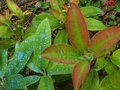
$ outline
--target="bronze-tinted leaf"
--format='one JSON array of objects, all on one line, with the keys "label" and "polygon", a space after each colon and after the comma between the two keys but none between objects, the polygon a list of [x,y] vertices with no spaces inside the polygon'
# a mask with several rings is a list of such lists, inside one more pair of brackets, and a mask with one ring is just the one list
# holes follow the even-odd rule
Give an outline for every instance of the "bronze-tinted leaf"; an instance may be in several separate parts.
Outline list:
[{"label": "bronze-tinted leaf", "polygon": [[86,49],[87,45],[88,47],[90,42],[89,37],[89,32],[88,32],[86,24],[83,16],[79,8],[75,3],[71,3],[71,6],[68,10],[66,18],[66,30],[68,34],[68,36],[73,47],[78,51],[82,53],[84,53],[82,52]]},{"label": "bronze-tinted leaf", "polygon": [[64,44],[60,44],[58,45],[54,45],[50,47],[49,47],[42,52],[42,57],[44,58],[55,62],[64,63],[74,64],[79,62],[80,60],[80,55],[69,45]]},{"label": "bronze-tinted leaf", "polygon": [[90,68],[90,63],[89,65],[88,61],[84,61],[77,63],[74,68],[72,74],[72,79],[74,87],[75,90],[79,90],[80,85],[82,84],[86,77],[89,72]]},{"label": "bronze-tinted leaf", "polygon": [[108,49],[115,44],[120,40],[120,27],[118,26],[112,26],[114,27],[110,27],[103,30],[97,33],[91,40],[91,52],[92,50],[94,54],[98,54],[102,51]]}]

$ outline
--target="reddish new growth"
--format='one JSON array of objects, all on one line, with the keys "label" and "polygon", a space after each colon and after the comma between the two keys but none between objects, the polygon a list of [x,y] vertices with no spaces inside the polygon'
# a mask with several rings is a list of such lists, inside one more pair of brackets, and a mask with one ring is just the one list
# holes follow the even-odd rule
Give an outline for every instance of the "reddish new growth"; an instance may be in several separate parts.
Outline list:
[{"label": "reddish new growth", "polygon": [[115,1],[113,0],[107,0],[107,3],[106,4],[110,6],[114,6],[115,5]]}]

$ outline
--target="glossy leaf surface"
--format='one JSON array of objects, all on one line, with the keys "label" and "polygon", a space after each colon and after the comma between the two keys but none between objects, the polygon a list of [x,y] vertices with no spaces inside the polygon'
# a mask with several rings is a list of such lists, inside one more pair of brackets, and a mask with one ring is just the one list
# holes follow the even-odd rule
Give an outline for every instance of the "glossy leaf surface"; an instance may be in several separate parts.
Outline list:
[{"label": "glossy leaf surface", "polygon": [[5,49],[1,50],[3,49],[0,49],[0,78],[1,78],[5,75],[7,67],[7,60],[8,56],[7,53],[7,49],[3,50]]},{"label": "glossy leaf surface", "polygon": [[72,77],[73,85],[75,90],[79,90],[80,85],[81,85],[86,78],[86,77],[89,72],[90,68],[90,63],[89,65],[88,61],[82,61],[84,62],[80,62],[76,64],[74,68],[72,73]]},{"label": "glossy leaf surface", "polygon": [[112,26],[114,27],[110,27],[105,29],[101,31],[96,34],[95,35],[91,40],[91,50],[92,50],[94,54],[98,54],[102,51],[108,49],[115,44],[120,40],[120,27],[118,26]]},{"label": "glossy leaf surface", "polygon": [[89,31],[99,31],[105,29],[106,27],[102,22],[93,18],[86,18],[87,28],[88,26]]},{"label": "glossy leaf surface", "polygon": [[120,71],[116,71],[118,72],[115,72],[107,76],[101,81],[99,90],[119,90],[120,88]]},{"label": "glossy leaf surface", "polygon": [[88,17],[95,16],[102,13],[103,12],[100,8],[92,6],[84,6],[86,7],[81,7],[80,9],[82,13],[85,17]]},{"label": "glossy leaf surface", "polygon": [[99,86],[99,80],[98,73],[94,70],[90,71],[90,72],[86,78],[82,85],[81,90],[98,90]]},{"label": "glossy leaf surface", "polygon": [[33,50],[34,52],[31,58],[31,59],[27,65],[30,69],[34,71],[39,73],[42,69],[47,67],[48,61],[48,60],[43,59],[40,55],[42,51],[46,48],[51,45],[51,31],[48,19],[44,19],[40,24],[37,29],[35,36],[34,45],[33,43],[34,47]]},{"label": "glossy leaf surface", "polygon": [[17,74],[20,70],[24,68],[24,67],[28,61],[31,55],[33,50],[33,46],[34,36],[31,36],[29,37],[21,43],[17,43],[15,47],[15,51],[13,56],[12,59],[8,65],[7,74],[5,75],[9,76],[7,75]]},{"label": "glossy leaf surface", "polygon": [[27,87],[28,86],[33,84],[37,82],[38,80],[39,82],[40,76],[35,75],[31,75],[31,76],[24,77],[24,78],[26,82]]},{"label": "glossy leaf surface", "polygon": [[49,47],[42,52],[42,57],[55,62],[64,63],[74,64],[80,61],[80,55],[69,45],[63,44],[59,44],[61,45],[54,45],[50,47]]},{"label": "glossy leaf surface", "polygon": [[79,8],[76,4],[72,3],[71,2],[71,6],[68,10],[66,18],[66,30],[68,34],[68,36],[73,47],[79,52],[83,53],[86,47],[89,46],[89,41],[90,43],[89,38],[89,32],[88,32],[86,24],[83,16],[82,13],[81,13]]},{"label": "glossy leaf surface", "polygon": [[53,81],[51,77],[49,76],[44,76],[46,77],[42,77],[39,83],[39,85],[37,89],[38,90],[55,90],[54,87]]},{"label": "glossy leaf surface", "polygon": [[[11,76],[10,76],[6,78],[6,81],[4,86],[5,90],[15,90],[18,89],[16,90],[20,89],[27,90],[26,82],[25,81],[23,76],[18,74],[15,75]],[[21,82],[22,82],[22,83],[21,84]]]},{"label": "glossy leaf surface", "polygon": [[113,63],[120,68],[120,49],[119,49],[115,51],[114,51],[111,58],[112,63]]}]

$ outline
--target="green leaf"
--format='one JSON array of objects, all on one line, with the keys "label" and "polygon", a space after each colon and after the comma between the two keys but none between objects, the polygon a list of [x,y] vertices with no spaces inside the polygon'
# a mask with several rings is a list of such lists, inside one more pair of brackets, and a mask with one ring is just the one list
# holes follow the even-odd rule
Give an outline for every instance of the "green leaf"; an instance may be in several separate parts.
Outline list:
[{"label": "green leaf", "polygon": [[0,49],[0,78],[3,78],[6,72],[7,66],[7,60],[8,56],[7,49],[4,50]]},{"label": "green leaf", "polygon": [[107,64],[108,63],[107,60],[106,61],[104,57],[99,57],[96,61],[97,68],[95,69],[98,71],[104,68]]},{"label": "green leaf", "polygon": [[84,6],[86,7],[81,7],[80,9],[82,13],[85,17],[88,17],[95,16],[102,13],[103,12],[100,8],[92,6]]},{"label": "green leaf", "polygon": [[116,70],[117,72],[117,68],[118,69],[116,65],[115,65],[111,62],[109,61],[105,67],[105,71],[109,74],[111,74],[115,72]]},{"label": "green leaf", "polygon": [[54,75],[67,74],[71,74],[74,66],[74,64],[64,64],[52,62],[50,62],[47,67],[47,74],[50,75]]},{"label": "green leaf", "polygon": [[[48,66],[47,67],[47,74],[50,75],[57,75],[64,74],[68,74],[72,73],[73,67],[75,65],[69,64],[67,65],[65,64],[53,62],[49,62]],[[55,38],[54,43],[55,44],[67,43],[66,44],[68,43],[68,39],[67,34],[64,30],[60,31],[59,31]]]},{"label": "green leaf", "polygon": [[47,13],[45,13],[37,15],[34,19],[33,17],[32,23],[34,27],[37,27],[33,30],[36,30],[41,22],[46,18],[48,18],[50,26],[52,30],[56,29],[61,26],[60,22],[53,16]]},{"label": "green leaf", "polygon": [[74,89],[75,90],[79,90],[80,87],[82,83],[83,83],[87,76],[89,72],[90,68],[90,63],[87,63],[89,62],[85,60],[83,61],[82,61],[76,64],[73,70],[72,74],[72,78]]},{"label": "green leaf", "polygon": [[115,51],[114,51],[111,58],[112,63],[113,63],[120,68],[120,56],[119,58],[120,54],[120,49],[119,49]]},{"label": "green leaf", "polygon": [[55,90],[54,87],[53,81],[51,77],[49,76],[44,76],[46,77],[42,77],[39,83],[39,85],[37,89],[38,90]]},{"label": "green leaf", "polygon": [[79,8],[75,3],[71,3],[71,6],[68,10],[66,18],[66,30],[68,34],[69,39],[72,45],[76,50],[77,51],[80,53],[81,53],[85,52],[83,51],[87,49],[85,48],[88,47],[90,43],[89,33],[87,29],[86,23],[82,14]]},{"label": "green leaf", "polygon": [[10,39],[4,39],[0,40],[0,48],[5,49],[6,49],[10,48],[14,46],[16,42],[14,40]]},{"label": "green leaf", "polygon": [[27,87],[28,86],[33,84],[37,82],[38,80],[39,82],[40,76],[35,75],[31,75],[31,76],[24,77],[24,78],[26,82]]},{"label": "green leaf", "polygon": [[11,0],[7,0],[7,5],[10,10],[17,16],[20,18],[24,18],[24,15],[21,9]]},{"label": "green leaf", "polygon": [[51,8],[56,10],[60,12],[61,12],[61,7],[60,9],[58,0],[50,0],[50,2]]},{"label": "green leaf", "polygon": [[105,29],[106,27],[102,22],[93,18],[86,18],[86,20],[87,26],[89,31],[99,31]]},{"label": "green leaf", "polygon": [[79,90],[98,90],[99,86],[99,80],[98,73],[94,70],[90,71],[90,72],[83,83],[81,89]]},{"label": "green leaf", "polygon": [[1,27],[0,25],[0,38],[10,38],[11,34],[11,32],[7,26],[2,25]]},{"label": "green leaf", "polygon": [[33,45],[34,47],[34,52],[32,57],[31,58],[31,59],[27,65],[30,69],[34,71],[39,73],[39,71],[40,73],[42,69],[47,67],[48,61],[48,60],[43,59],[40,55],[42,51],[46,48],[51,45],[51,31],[48,19],[44,19],[40,24],[37,29],[35,36],[35,40]]},{"label": "green leaf", "polygon": [[120,71],[116,71],[118,72],[115,72],[107,76],[101,81],[99,90],[120,90]]},{"label": "green leaf", "polygon": [[7,77],[8,75],[17,74],[20,70],[24,68],[29,59],[31,55],[33,50],[33,46],[34,36],[30,36],[32,37],[29,37],[21,43],[17,43],[15,47],[15,51],[13,56],[12,59],[8,65],[7,71],[7,75],[6,73]]},{"label": "green leaf", "polygon": [[45,49],[42,53],[42,57],[55,62],[63,63],[67,63],[74,64],[80,61],[80,57],[81,58],[79,54],[69,45],[64,44],[60,44],[58,45],[54,45]]},{"label": "green leaf", "polygon": [[118,26],[113,26],[111,27],[110,27],[98,32],[98,33],[95,34],[91,40],[91,50],[96,56],[100,54],[101,52],[110,48],[117,43],[120,39],[120,27]]},{"label": "green leaf", "polygon": [[59,31],[55,38],[54,43],[55,44],[59,44],[63,43],[67,44],[68,42],[68,38],[67,34],[65,30],[61,30],[63,31]]},{"label": "green leaf", "polygon": [[27,90],[27,88],[26,83],[23,76],[19,74],[15,74],[17,75],[13,75],[6,78],[5,85],[4,86],[5,90],[13,90],[18,89]]}]

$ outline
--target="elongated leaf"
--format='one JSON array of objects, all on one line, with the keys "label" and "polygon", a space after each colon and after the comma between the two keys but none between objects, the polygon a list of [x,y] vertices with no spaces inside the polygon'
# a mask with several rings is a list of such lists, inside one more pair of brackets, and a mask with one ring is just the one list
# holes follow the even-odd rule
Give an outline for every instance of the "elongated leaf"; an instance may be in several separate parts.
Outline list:
[{"label": "elongated leaf", "polygon": [[11,0],[7,0],[7,5],[8,7],[14,14],[20,18],[23,18],[24,16],[24,15],[21,9]]},{"label": "elongated leaf", "polygon": [[88,75],[82,85],[81,90],[98,90],[99,86],[99,80],[98,73],[94,70],[92,70]]},{"label": "elongated leaf", "polygon": [[99,90],[120,90],[120,71],[116,71],[118,72],[115,72],[107,76],[101,81]]},{"label": "elongated leaf", "polygon": [[102,51],[108,49],[115,44],[120,40],[120,27],[118,26],[112,26],[114,27],[110,27],[103,30],[97,33],[91,40],[91,49],[95,55],[96,52],[96,55],[100,53]]},{"label": "elongated leaf", "polygon": [[113,52],[111,60],[114,64],[120,68],[120,49],[116,50],[115,52]]},{"label": "elongated leaf", "polygon": [[52,78],[49,76],[44,76],[46,77],[42,77],[41,79],[38,87],[37,90],[54,90],[54,86]]},{"label": "elongated leaf", "polygon": [[84,62],[80,62],[76,64],[73,70],[72,75],[72,79],[74,87],[75,90],[79,90],[80,85],[82,84],[86,77],[89,72],[90,68],[90,63],[89,65],[88,61],[82,61]]},{"label": "elongated leaf", "polygon": [[71,6],[68,10],[66,18],[66,28],[68,35],[68,36],[73,47],[78,51],[83,53],[86,47],[89,46],[90,41],[89,38],[89,32],[88,32],[86,24],[83,16],[79,9],[79,8],[76,4],[72,3],[71,2]]},{"label": "elongated leaf", "polygon": [[55,44],[67,43],[66,44],[68,43],[68,37],[66,31],[62,30],[63,31],[59,31],[55,38],[54,43]]},{"label": "elongated leaf", "polygon": [[47,59],[55,62],[64,63],[68,63],[72,64],[76,63],[80,61],[80,55],[69,45],[62,44],[58,45],[54,45],[50,47],[49,47],[42,52],[42,57],[46,58]]},{"label": "elongated leaf", "polygon": [[30,75],[32,76],[28,76],[24,78],[26,82],[27,87],[28,86],[33,84],[37,82],[38,80],[39,82],[40,76],[34,75]]},{"label": "elongated leaf", "polygon": [[102,22],[93,18],[86,18],[87,28],[88,26],[89,31],[99,31],[105,29],[106,27]]},{"label": "elongated leaf", "polygon": [[4,86],[5,90],[17,90],[15,89],[19,90],[17,89],[27,90],[26,82],[25,81],[23,76],[19,74],[15,74],[17,75],[10,76],[6,78],[6,81]]},{"label": "elongated leaf", "polygon": [[85,17],[88,17],[95,16],[102,13],[103,12],[100,8],[92,6],[84,6],[86,7],[81,7],[80,9],[82,13]]},{"label": "elongated leaf", "polygon": [[0,49],[0,78],[1,78],[5,75],[7,67],[7,59],[8,57],[7,53],[7,49],[4,50]]},{"label": "elongated leaf", "polygon": [[34,44],[34,52],[32,57],[31,58],[31,59],[27,65],[31,70],[35,70],[34,71],[39,73],[39,71],[40,73],[42,69],[47,67],[48,61],[49,60],[46,60],[41,57],[40,56],[41,52],[46,48],[51,45],[51,31],[48,19],[44,19],[40,24],[37,29],[35,36],[35,40],[33,46]]},{"label": "elongated leaf", "polygon": [[8,65],[7,70],[7,74],[6,75],[8,76],[13,74],[17,74],[20,70],[24,68],[24,67],[28,61],[31,55],[33,50],[33,46],[34,36],[31,36],[29,37],[21,43],[17,43],[15,47],[15,52],[12,58],[12,59]]}]

